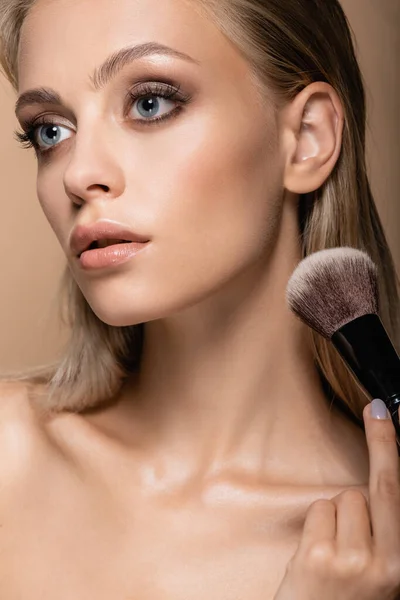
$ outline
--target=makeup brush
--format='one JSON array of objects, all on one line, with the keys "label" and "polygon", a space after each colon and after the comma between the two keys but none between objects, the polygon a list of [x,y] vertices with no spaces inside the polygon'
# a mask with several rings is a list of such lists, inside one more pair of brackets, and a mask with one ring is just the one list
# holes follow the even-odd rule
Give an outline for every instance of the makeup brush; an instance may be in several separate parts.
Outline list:
[{"label": "makeup brush", "polygon": [[387,406],[396,430],[397,442],[400,447],[400,426],[398,412],[400,404],[400,359],[379,316],[379,296],[376,266],[366,252],[346,247],[341,247],[319,251],[310,255],[301,261],[290,278],[286,292],[287,300],[290,308],[303,322],[333,343],[352,373],[371,397],[382,399]]}]

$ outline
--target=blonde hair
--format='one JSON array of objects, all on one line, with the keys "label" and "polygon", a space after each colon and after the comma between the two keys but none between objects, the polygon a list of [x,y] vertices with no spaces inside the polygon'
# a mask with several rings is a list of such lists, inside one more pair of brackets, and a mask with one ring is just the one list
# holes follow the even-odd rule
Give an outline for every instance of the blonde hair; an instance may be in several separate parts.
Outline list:
[{"label": "blonde hair", "polygon": [[[316,192],[300,196],[299,225],[301,229],[303,256],[329,247],[348,246],[366,251],[379,268],[380,316],[395,345],[399,347],[399,299],[395,269],[371,191],[366,168],[365,153],[366,105],[362,76],[355,55],[351,29],[338,0],[207,0],[190,0],[194,6],[212,18],[224,35],[233,42],[247,60],[261,90],[266,94],[272,90],[280,101],[289,102],[306,86],[315,81],[326,81],[337,91],[344,109],[345,122],[341,155],[331,175]],[[71,335],[62,359],[52,364],[14,375],[13,379],[46,384],[45,409],[53,411],[69,410],[79,411],[110,400],[119,390],[124,377],[139,367],[143,336],[143,324],[127,327],[114,327],[106,325],[93,313],[67,267],[61,282],[60,296],[65,298],[67,307],[66,320],[71,329]],[[331,344],[313,332],[315,361],[325,386],[332,398],[341,400],[349,415],[361,420],[367,397],[351,376]],[[7,0],[0,9],[0,65],[14,89],[18,91],[18,54],[21,26],[35,0]]]}]

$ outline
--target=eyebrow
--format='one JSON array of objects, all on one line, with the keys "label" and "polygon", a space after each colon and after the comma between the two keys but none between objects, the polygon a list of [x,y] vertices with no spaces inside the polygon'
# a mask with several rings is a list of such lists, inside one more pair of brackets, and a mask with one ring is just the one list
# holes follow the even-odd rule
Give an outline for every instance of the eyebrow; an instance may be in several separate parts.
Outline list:
[{"label": "eyebrow", "polygon": [[[148,42],[142,44],[126,47],[119,50],[110,55],[103,63],[100,67],[96,68],[93,74],[89,76],[89,80],[94,90],[98,91],[105,87],[127,64],[150,55],[167,55],[199,65],[200,63],[189,55],[165,45],[154,42]],[[17,115],[25,106],[33,104],[63,104],[61,96],[55,91],[50,88],[41,87],[24,92],[18,99],[15,106],[15,114]]]}]

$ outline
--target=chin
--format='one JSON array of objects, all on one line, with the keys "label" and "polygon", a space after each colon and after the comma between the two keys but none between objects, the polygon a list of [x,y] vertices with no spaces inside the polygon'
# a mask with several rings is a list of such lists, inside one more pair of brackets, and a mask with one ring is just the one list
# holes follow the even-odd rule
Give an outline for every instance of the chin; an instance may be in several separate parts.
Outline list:
[{"label": "chin", "polygon": [[125,319],[118,315],[114,317],[104,317],[97,315],[100,320],[107,325],[113,327],[125,327],[137,325],[144,322],[141,319],[136,321],[132,318],[125,318]]},{"label": "chin", "polygon": [[137,325],[157,318],[159,317],[151,317],[146,313],[140,313],[131,310],[129,313],[125,311],[107,310],[103,308],[102,310],[91,307],[94,313],[98,318],[100,320],[107,325],[114,327],[124,327]]},{"label": "chin", "polygon": [[204,282],[199,284],[199,276],[196,281],[192,281],[184,290],[181,281],[173,282],[167,281],[164,286],[158,282],[154,286],[149,283],[141,286],[124,283],[115,287],[111,285],[109,281],[101,281],[96,287],[92,286],[83,292],[87,302],[98,319],[110,326],[117,327],[126,327],[171,317],[187,311],[200,304],[218,290],[221,285],[220,282],[214,283]]},{"label": "chin", "polygon": [[153,306],[148,302],[143,305],[137,300],[134,302],[129,302],[129,304],[120,303],[117,307],[114,303],[109,303],[89,302],[90,307],[99,320],[110,326],[117,327],[123,327],[132,326],[163,318],[171,314],[171,310],[164,306],[159,302],[155,302]]},{"label": "chin", "polygon": [[[169,317],[187,309],[199,302],[199,298],[176,297],[172,297],[168,300],[164,295],[159,293],[147,294],[145,299],[138,296],[133,300],[131,298],[125,299],[120,297],[118,304],[110,299],[100,298],[95,298],[86,299],[93,312],[101,321],[110,326],[117,327],[123,327],[132,326]],[[163,297],[163,301],[159,300]]]}]

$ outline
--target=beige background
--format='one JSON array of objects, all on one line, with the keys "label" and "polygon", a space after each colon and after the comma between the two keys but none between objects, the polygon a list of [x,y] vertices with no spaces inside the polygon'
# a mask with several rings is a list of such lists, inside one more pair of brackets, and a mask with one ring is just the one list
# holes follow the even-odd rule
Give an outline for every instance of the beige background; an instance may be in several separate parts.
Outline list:
[{"label": "beige background", "polygon": [[[68,333],[58,325],[55,301],[55,294],[64,263],[64,258],[57,241],[42,213],[36,195],[36,163],[33,152],[20,149],[13,139],[13,131],[18,126],[13,111],[16,96],[8,83],[0,75],[0,124],[2,135],[0,140],[1,190],[1,209],[0,264],[1,281],[0,296],[0,370],[23,368],[53,359],[61,348]],[[400,48],[400,0],[341,0],[356,35],[359,57],[367,88],[369,112],[368,139],[368,160],[373,190],[399,272],[400,268],[400,237],[398,233],[400,225],[400,137],[399,116],[400,70],[399,66]]]}]

